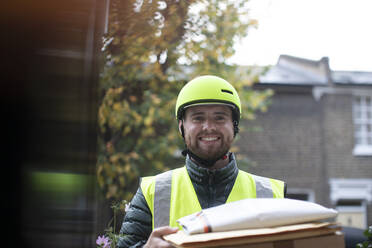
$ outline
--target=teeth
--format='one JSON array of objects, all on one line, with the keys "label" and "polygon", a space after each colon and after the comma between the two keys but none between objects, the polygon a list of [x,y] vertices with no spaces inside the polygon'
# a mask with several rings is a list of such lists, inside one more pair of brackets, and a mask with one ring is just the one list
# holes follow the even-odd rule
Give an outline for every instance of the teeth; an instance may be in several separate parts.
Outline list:
[{"label": "teeth", "polygon": [[217,137],[204,137],[206,138],[202,138],[202,140],[207,141],[214,141],[218,139]]}]

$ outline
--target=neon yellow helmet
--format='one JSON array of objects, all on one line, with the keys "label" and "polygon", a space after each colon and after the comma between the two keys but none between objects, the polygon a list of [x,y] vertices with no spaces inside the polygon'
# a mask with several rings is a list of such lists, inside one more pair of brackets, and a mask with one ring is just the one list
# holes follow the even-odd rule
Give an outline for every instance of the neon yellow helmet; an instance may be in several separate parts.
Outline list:
[{"label": "neon yellow helmet", "polygon": [[241,103],[238,94],[235,89],[230,83],[223,79],[219,77],[210,75],[206,75],[197,77],[187,83],[181,90],[178,96],[176,104],[175,113],[178,120],[182,119],[184,112],[185,108],[191,105],[208,104],[226,104],[231,106],[233,110],[233,117],[235,122],[239,123],[241,112]]}]

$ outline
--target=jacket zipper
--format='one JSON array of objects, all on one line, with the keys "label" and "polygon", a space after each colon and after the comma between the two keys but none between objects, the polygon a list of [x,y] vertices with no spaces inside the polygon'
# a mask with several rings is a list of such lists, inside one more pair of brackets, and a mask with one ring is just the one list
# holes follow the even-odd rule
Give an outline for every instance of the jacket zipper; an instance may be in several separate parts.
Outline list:
[{"label": "jacket zipper", "polygon": [[215,174],[213,171],[208,171],[208,192],[209,204],[208,202],[209,207],[213,206],[215,201],[215,194],[214,190],[215,190],[213,186],[211,185],[213,185],[213,181]]}]

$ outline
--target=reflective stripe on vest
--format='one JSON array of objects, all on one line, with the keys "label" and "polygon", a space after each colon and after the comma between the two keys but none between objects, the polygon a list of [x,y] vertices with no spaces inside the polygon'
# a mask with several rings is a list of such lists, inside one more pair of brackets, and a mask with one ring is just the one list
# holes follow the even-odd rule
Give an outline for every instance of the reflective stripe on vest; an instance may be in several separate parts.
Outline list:
[{"label": "reflective stripe on vest", "polygon": [[156,216],[157,217],[153,219],[155,228],[156,227],[167,226],[169,223],[169,216],[171,200],[171,194],[172,174],[172,170],[164,173],[160,174],[155,177],[156,183],[155,183],[154,206],[154,216]]},{"label": "reflective stripe on vest", "polygon": [[[177,169],[165,172],[154,177],[143,178],[141,184],[141,188],[151,211],[153,215],[153,228],[164,226],[176,226],[182,229],[177,223],[176,220],[182,217],[202,210],[200,204],[190,179],[188,175],[186,167],[182,167]],[[239,170],[239,172],[230,194],[226,202],[231,202],[248,198],[284,198],[284,182],[254,175]]]},{"label": "reflective stripe on vest", "polygon": [[273,198],[273,191],[271,185],[270,179],[268,178],[263,177],[254,175],[252,175],[255,181],[256,189],[256,198]]}]

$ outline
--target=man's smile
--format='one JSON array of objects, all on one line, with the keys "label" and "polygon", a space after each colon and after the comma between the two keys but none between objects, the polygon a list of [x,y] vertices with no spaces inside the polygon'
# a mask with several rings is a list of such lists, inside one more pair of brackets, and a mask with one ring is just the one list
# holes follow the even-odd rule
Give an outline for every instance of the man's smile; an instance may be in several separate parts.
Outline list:
[{"label": "man's smile", "polygon": [[199,137],[199,140],[208,142],[215,141],[219,140],[221,138],[217,136],[201,136],[203,137]]}]

